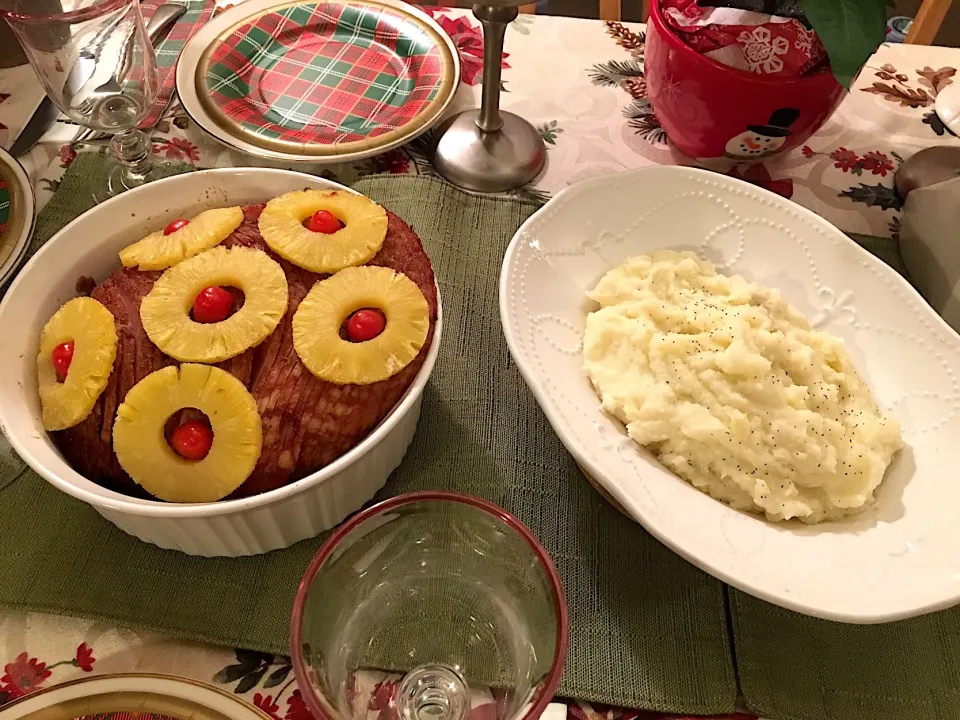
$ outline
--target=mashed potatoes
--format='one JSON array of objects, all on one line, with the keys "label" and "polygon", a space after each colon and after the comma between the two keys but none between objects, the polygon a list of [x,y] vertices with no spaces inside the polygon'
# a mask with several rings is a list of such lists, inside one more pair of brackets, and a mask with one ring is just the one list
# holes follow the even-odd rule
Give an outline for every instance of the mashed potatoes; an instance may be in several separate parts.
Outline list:
[{"label": "mashed potatoes", "polygon": [[880,411],[839,338],[813,330],[809,322],[775,291],[717,273],[713,265],[690,253],[660,252],[630,259],[606,274],[588,296],[602,306],[587,317],[584,341],[585,370],[601,398],[604,409],[624,423],[631,438],[653,452],[664,466],[706,493],[738,509],[765,513],[770,520],[797,518],[810,523],[843,517],[866,507],[894,454],[903,446],[898,422]]}]

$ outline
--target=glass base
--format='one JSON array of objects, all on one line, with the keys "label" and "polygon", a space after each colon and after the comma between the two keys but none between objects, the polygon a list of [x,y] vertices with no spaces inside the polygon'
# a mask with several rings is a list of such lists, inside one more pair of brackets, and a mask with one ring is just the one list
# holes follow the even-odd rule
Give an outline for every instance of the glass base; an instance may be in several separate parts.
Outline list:
[{"label": "glass base", "polygon": [[501,111],[502,128],[495,132],[483,132],[478,125],[479,110],[468,110],[447,120],[437,129],[433,160],[434,166],[442,177],[458,187],[481,193],[498,193],[517,189],[532,181],[542,170],[546,161],[546,150],[542,138],[532,124],[512,113]]},{"label": "glass base", "polygon": [[104,156],[104,162],[92,182],[91,193],[94,199],[98,204],[129,190],[165,176],[157,174],[157,167],[167,163],[154,156],[151,161],[148,171],[144,174],[131,172],[130,167],[117,159],[112,154]]},{"label": "glass base", "polygon": [[470,692],[465,681],[458,671],[451,667],[440,664],[427,664],[415,669],[407,674],[400,683],[396,697],[397,708],[402,720],[464,720],[470,707]]}]

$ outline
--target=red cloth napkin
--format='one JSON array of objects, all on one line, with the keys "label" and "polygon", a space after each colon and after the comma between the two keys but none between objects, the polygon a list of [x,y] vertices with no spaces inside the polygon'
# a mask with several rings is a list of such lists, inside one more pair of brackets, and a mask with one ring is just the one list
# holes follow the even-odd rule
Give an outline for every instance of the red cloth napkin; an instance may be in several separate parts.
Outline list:
[{"label": "red cloth napkin", "polygon": [[812,71],[825,71],[825,51],[816,33],[795,19],[730,8],[702,7],[694,0],[662,0],[661,7],[666,22],[679,38],[699,52],[725,65],[752,73],[783,77],[797,77]]},{"label": "red cloth napkin", "polygon": [[[165,38],[156,51],[159,74],[160,88],[157,98],[149,114],[138,126],[142,129],[151,129],[158,123],[169,104],[176,89],[175,72],[180,54],[186,42],[214,15],[214,0],[175,0],[187,6],[187,11],[168,31]],[[159,6],[172,0],[141,0],[141,9],[145,23],[150,18]]]}]

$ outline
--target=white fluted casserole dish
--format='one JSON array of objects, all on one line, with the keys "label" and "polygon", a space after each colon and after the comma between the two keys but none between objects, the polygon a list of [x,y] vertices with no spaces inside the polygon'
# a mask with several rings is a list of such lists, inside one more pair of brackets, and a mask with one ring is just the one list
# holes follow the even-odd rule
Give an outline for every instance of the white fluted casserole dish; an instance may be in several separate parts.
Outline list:
[{"label": "white fluted casserole dish", "polygon": [[79,474],[65,461],[41,424],[35,361],[41,327],[61,305],[76,294],[77,279],[86,275],[100,282],[118,268],[117,251],[151,229],[211,207],[257,204],[283,193],[308,187],[347,190],[334,183],[298,172],[258,168],[207,170],[157,181],[95,207],[57,233],[20,272],[0,306],[0,322],[5,338],[0,347],[0,364],[6,371],[0,378],[0,427],[19,456],[53,486],[87,503],[125,532],[158,546],[203,556],[234,556],[258,554],[290,545],[329,529],[373,497],[401,461],[414,434],[419,417],[422,392],[436,360],[442,323],[439,310],[433,340],[423,365],[398,404],[364,440],[346,454],[316,472],[280,488],[251,497],[205,504],[174,504],[131,497],[103,487]]}]

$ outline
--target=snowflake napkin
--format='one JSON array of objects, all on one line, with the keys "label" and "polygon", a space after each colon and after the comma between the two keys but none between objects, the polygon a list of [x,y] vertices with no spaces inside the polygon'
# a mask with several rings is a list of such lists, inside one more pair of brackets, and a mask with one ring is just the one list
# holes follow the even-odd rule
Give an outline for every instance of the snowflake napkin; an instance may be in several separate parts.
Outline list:
[{"label": "snowflake napkin", "polygon": [[662,0],[662,11],[667,23],[680,39],[699,52],[722,64],[752,73],[782,77],[796,77],[812,72],[826,71],[825,52],[816,33],[795,19],[726,7],[701,7],[696,0]]}]

